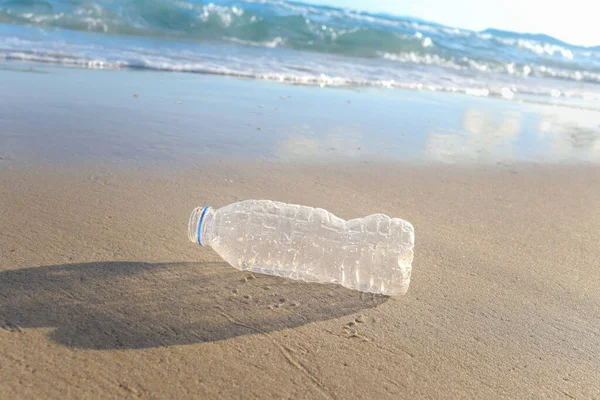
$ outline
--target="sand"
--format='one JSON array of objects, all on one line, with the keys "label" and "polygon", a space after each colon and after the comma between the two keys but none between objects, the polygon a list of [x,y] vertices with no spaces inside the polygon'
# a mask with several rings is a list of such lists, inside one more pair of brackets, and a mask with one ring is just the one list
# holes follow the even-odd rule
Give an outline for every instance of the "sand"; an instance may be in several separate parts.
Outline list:
[{"label": "sand", "polygon": [[[18,165],[0,160],[0,398],[366,398],[600,398],[600,216],[600,168],[590,165],[568,166],[517,164],[506,166],[418,166],[400,163],[308,164],[281,162],[233,162],[173,167],[134,164]],[[195,246],[185,238],[188,215],[198,205],[220,206],[245,198],[264,198],[323,207],[346,219],[379,212],[407,219],[415,225],[417,241],[412,283],[407,295],[395,298],[368,295],[331,285],[310,284],[238,271],[222,262],[211,249]]]}]

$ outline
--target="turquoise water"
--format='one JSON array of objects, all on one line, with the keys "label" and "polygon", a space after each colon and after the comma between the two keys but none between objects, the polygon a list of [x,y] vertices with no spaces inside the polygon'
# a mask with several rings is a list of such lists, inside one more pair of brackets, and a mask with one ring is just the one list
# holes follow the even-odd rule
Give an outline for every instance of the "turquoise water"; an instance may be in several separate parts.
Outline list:
[{"label": "turquoise water", "polygon": [[577,99],[589,102],[600,100],[600,46],[589,48],[570,45],[548,36],[489,30],[478,32],[444,26],[415,19],[276,0],[214,1],[114,0],[81,1],[71,0],[0,0],[0,59],[61,64],[91,68],[117,68],[146,69],[227,75],[322,86],[374,86],[457,92],[480,96],[493,96],[516,99],[534,96],[544,99]]}]

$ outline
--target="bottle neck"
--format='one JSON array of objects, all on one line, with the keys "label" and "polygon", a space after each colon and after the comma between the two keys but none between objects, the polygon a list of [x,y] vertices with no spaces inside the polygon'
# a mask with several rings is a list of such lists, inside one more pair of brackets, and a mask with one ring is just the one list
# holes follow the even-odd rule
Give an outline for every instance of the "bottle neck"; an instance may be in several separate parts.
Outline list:
[{"label": "bottle neck", "polygon": [[191,214],[188,226],[188,237],[191,242],[198,244],[202,246],[210,245],[210,239],[209,234],[214,214],[214,210],[210,207],[197,207]]}]

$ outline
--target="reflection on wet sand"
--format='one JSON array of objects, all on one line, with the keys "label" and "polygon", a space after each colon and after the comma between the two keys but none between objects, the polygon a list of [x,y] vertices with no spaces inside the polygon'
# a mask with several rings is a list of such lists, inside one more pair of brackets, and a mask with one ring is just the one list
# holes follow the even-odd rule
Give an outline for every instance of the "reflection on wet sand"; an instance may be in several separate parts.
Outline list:
[{"label": "reflection on wet sand", "polygon": [[461,120],[462,130],[445,133],[435,132],[428,137],[425,153],[428,159],[436,162],[457,163],[489,163],[523,161],[534,161],[558,163],[563,162],[600,162],[600,112],[564,107],[544,107],[531,110],[496,112],[465,108]]},{"label": "reflection on wet sand", "polygon": [[516,138],[520,130],[522,117],[520,112],[507,112],[496,114],[470,108],[465,108],[461,120],[463,131],[447,134],[435,133],[430,136],[427,145],[426,152],[430,160],[446,162],[490,162],[513,158]]},{"label": "reflection on wet sand", "polygon": [[548,151],[545,155],[547,160],[552,161],[575,161],[600,162],[600,113],[594,111],[562,108],[555,108],[550,112],[542,116],[539,125],[538,140],[548,143]]},{"label": "reflection on wet sand", "polygon": [[344,157],[352,158],[357,157],[365,153],[364,145],[361,144],[362,135],[358,132],[341,129],[331,131],[321,135],[315,135],[307,124],[297,129],[281,142],[276,152],[277,156],[286,160],[317,159],[317,160]]}]

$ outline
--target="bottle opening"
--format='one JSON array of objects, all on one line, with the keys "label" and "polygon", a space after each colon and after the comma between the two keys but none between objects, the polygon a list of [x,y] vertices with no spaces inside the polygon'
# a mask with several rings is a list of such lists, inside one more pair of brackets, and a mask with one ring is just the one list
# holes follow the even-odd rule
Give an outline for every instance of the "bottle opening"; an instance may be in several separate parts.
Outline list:
[{"label": "bottle opening", "polygon": [[188,225],[188,239],[192,242],[197,244],[202,245],[201,239],[201,235],[203,220],[206,214],[209,207],[196,207],[193,211],[190,217]]}]

